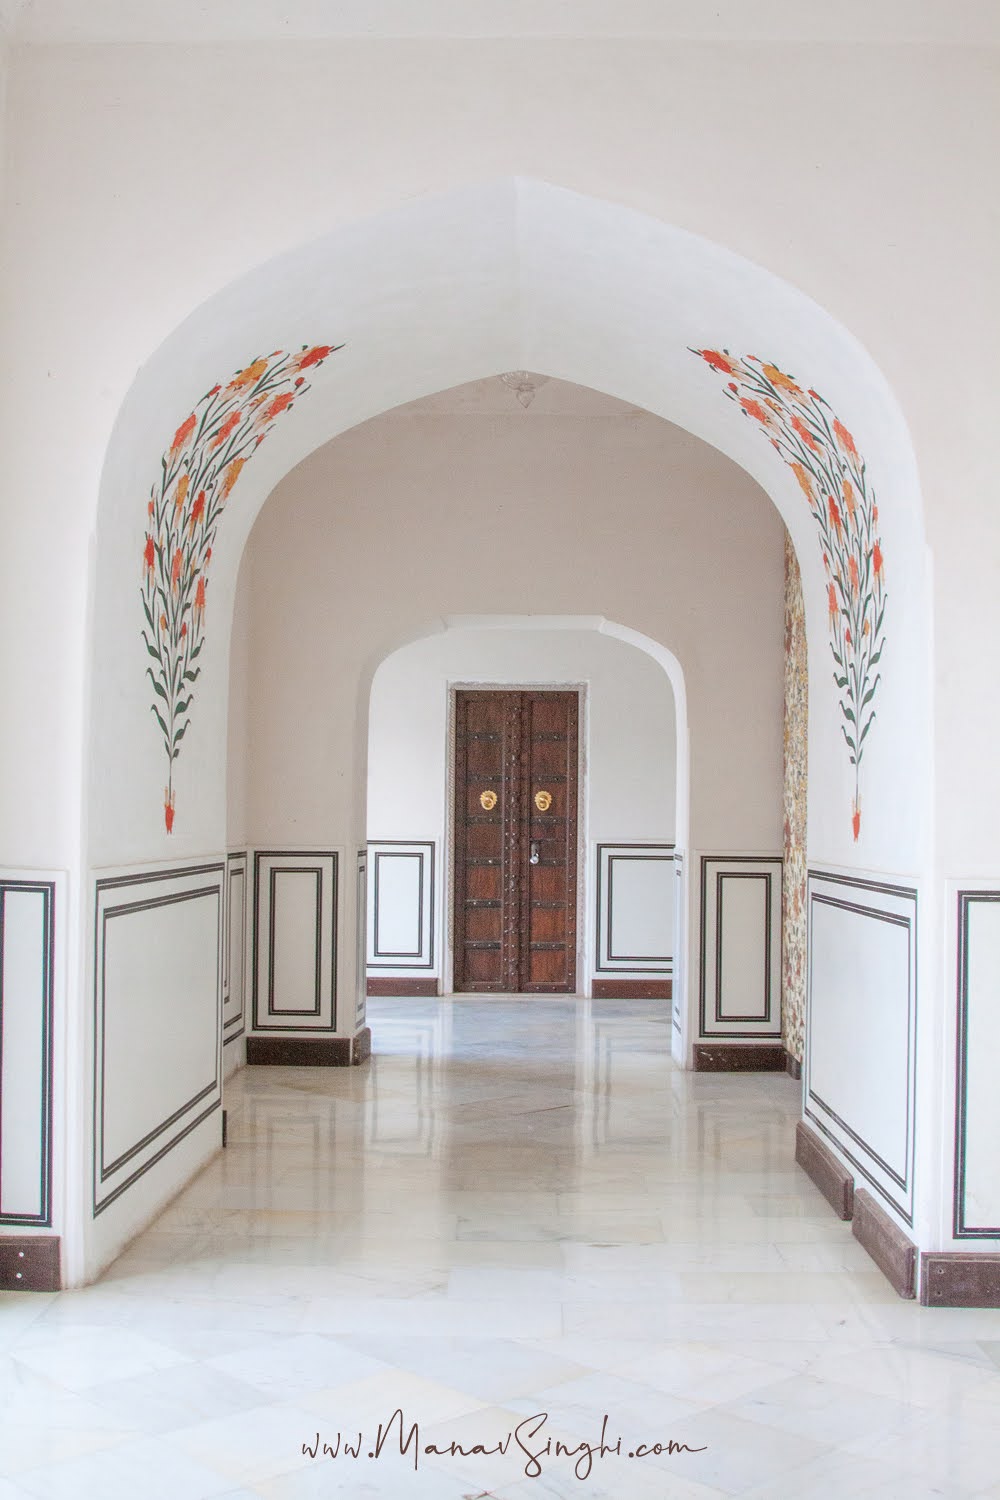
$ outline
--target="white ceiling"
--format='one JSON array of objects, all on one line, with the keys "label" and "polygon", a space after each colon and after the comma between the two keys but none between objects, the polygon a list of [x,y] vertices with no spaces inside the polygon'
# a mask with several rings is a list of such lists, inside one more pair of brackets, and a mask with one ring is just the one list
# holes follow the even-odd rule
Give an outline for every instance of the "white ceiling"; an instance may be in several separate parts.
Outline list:
[{"label": "white ceiling", "polygon": [[706,41],[914,43],[1000,45],[1000,4],[995,0],[785,0],[0,0],[0,29],[15,40],[32,43],[124,41],[163,42],[346,38],[627,38]]}]

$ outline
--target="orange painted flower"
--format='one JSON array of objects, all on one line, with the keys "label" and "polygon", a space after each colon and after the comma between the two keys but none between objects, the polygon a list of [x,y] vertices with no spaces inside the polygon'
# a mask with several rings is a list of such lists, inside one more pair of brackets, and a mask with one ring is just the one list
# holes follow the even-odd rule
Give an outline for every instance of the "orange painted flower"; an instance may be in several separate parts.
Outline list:
[{"label": "orange painted flower", "polygon": [[170,790],[164,789],[164,812],[166,831],[168,835],[172,833],[175,812],[174,803],[174,795]]},{"label": "orange painted flower", "polygon": [[331,352],[331,346],[314,346],[300,356],[296,362],[296,369],[302,370],[317,364],[327,357]]},{"label": "orange painted flower", "polygon": [[244,389],[255,384],[263,375],[269,366],[266,358],[260,357],[235,375],[229,383],[228,390]]},{"label": "orange painted flower", "polygon": [[155,547],[154,542],[151,536],[147,535],[143,554],[145,570],[151,574],[155,564]]},{"label": "orange painted flower", "polygon": [[856,802],[853,806],[852,820],[853,838],[856,843],[859,837],[861,820],[861,815],[860,804]]},{"label": "orange painted flower", "polygon": [[172,589],[176,592],[178,587],[182,564],[182,554],[180,550],[176,550],[172,559],[171,581]]},{"label": "orange painted flower", "polygon": [[190,476],[186,471],[180,478],[178,482],[175,494],[175,508],[179,512],[183,506],[188,492],[190,481]]},{"label": "orange painted flower", "polygon": [[881,552],[879,541],[877,539],[874,545],[872,557],[874,573],[877,577],[881,578],[883,566],[883,556]]},{"label": "orange painted flower", "polygon": [[275,398],[264,411],[262,421],[269,422],[288,408],[292,403],[294,398],[292,392],[285,392]]},{"label": "orange painted flower", "polygon": [[231,461],[224,472],[221,490],[223,502],[227,499],[235,484],[246,461],[245,457],[238,457]]},{"label": "orange painted flower", "polygon": [[773,386],[801,399],[804,393],[793,379],[784,373],[776,366],[764,363],[761,370]]},{"label": "orange painted flower", "polygon": [[744,397],[740,397],[740,404],[746,414],[759,421],[765,424],[770,423],[770,418],[766,410],[757,401]]},{"label": "orange painted flower", "polygon": [[219,447],[238,425],[243,414],[239,411],[233,411],[219,429],[212,441],[211,447],[215,448]]},{"label": "orange painted flower", "polygon": [[807,470],[801,463],[793,462],[790,466],[803,493],[811,506],[815,503],[811,480]]},{"label": "orange painted flower", "polygon": [[852,590],[856,595],[859,591],[859,573],[856,558],[852,555],[849,559],[849,571],[851,580]]},{"label": "orange painted flower", "polygon": [[830,522],[839,532],[842,525],[842,520],[840,512],[835,499],[832,495],[827,496],[828,504],[828,510]]},{"label": "orange painted flower", "polygon": [[170,450],[171,455],[176,454],[184,445],[194,431],[196,424],[196,415],[192,412],[176,431]]},{"label": "orange painted flower", "polygon": [[852,521],[855,515],[856,505],[853,487],[849,479],[844,478],[842,487],[844,501],[848,514]]},{"label": "orange painted flower", "polygon": [[828,604],[829,616],[831,624],[837,618],[838,609],[834,584],[832,582],[828,584]]},{"label": "orange painted flower", "polygon": [[738,373],[738,364],[727,356],[718,351],[710,350],[697,351],[701,356],[713,369],[730,375]]},{"label": "orange painted flower", "polygon": [[161,631],[164,632],[167,630],[167,620],[165,614],[161,613],[159,622],[160,624]]},{"label": "orange painted flower", "polygon": [[791,426],[807,446],[814,451],[819,451],[819,444],[804,422],[797,415],[791,418]]},{"label": "orange painted flower", "polygon": [[839,420],[835,419],[833,423],[834,432],[841,447],[855,459],[858,455],[852,435]]},{"label": "orange painted flower", "polygon": [[194,605],[194,615],[196,628],[200,629],[201,624],[205,608],[205,581],[204,576],[200,576],[197,584]]},{"label": "orange painted flower", "polygon": [[192,508],[189,526],[192,532],[199,521],[203,520],[205,511],[206,493],[204,489],[198,491],[198,494]]}]

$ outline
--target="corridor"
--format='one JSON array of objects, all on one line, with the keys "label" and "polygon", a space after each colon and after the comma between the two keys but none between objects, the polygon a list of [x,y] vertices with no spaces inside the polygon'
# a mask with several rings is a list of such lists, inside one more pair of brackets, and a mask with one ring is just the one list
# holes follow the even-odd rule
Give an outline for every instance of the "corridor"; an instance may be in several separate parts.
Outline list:
[{"label": "corridor", "polygon": [[[999,1497],[1000,1312],[930,1309],[901,1301],[792,1159],[800,1087],[783,1075],[697,1075],[674,1068],[662,1003],[488,998],[372,1001],[373,1060],[355,1069],[248,1068],[226,1085],[229,1144],[91,1289],[0,1298],[0,1500],[203,1500],[313,1500],[332,1494],[422,1500],[571,1496],[633,1500]],[[376,1460],[367,1455],[398,1408],[419,1433],[401,1458],[398,1420]],[[644,1452],[674,1442],[689,1451]]]}]

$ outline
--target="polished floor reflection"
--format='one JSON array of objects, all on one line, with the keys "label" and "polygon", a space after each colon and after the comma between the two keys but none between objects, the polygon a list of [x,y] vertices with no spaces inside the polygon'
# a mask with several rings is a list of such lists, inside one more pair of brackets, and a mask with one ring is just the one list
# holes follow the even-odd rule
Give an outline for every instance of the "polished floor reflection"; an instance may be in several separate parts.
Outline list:
[{"label": "polished floor reflection", "polygon": [[[231,1144],[94,1287],[73,1294],[0,1296],[0,1500],[249,1500],[314,1500],[331,1495],[428,1500],[557,1496],[622,1500],[826,1500],[1000,1497],[1000,1313],[934,1309],[901,1302],[792,1160],[799,1087],[781,1075],[689,1075],[673,1068],[663,1006],[531,998],[372,1002],[373,1062],[355,1070],[248,1069],[227,1086]],[[401,1458],[398,1419],[376,1459],[377,1430],[399,1409],[420,1430]]]}]

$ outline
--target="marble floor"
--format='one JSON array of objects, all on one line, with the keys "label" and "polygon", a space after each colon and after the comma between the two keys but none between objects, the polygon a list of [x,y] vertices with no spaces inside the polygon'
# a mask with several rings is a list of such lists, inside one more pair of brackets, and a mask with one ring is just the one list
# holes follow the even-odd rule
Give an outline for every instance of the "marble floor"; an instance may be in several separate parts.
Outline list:
[{"label": "marble floor", "polygon": [[657,1003],[468,998],[372,1002],[373,1061],[354,1070],[247,1069],[226,1085],[230,1144],[93,1287],[73,1293],[0,1295],[0,1500],[313,1500],[332,1495],[428,1500],[539,1500],[545,1496],[624,1500],[916,1500],[1000,1496],[1000,1312],[927,1309],[900,1300],[792,1160],[799,1087],[782,1075],[690,1075],[672,1066],[666,1014]]}]

